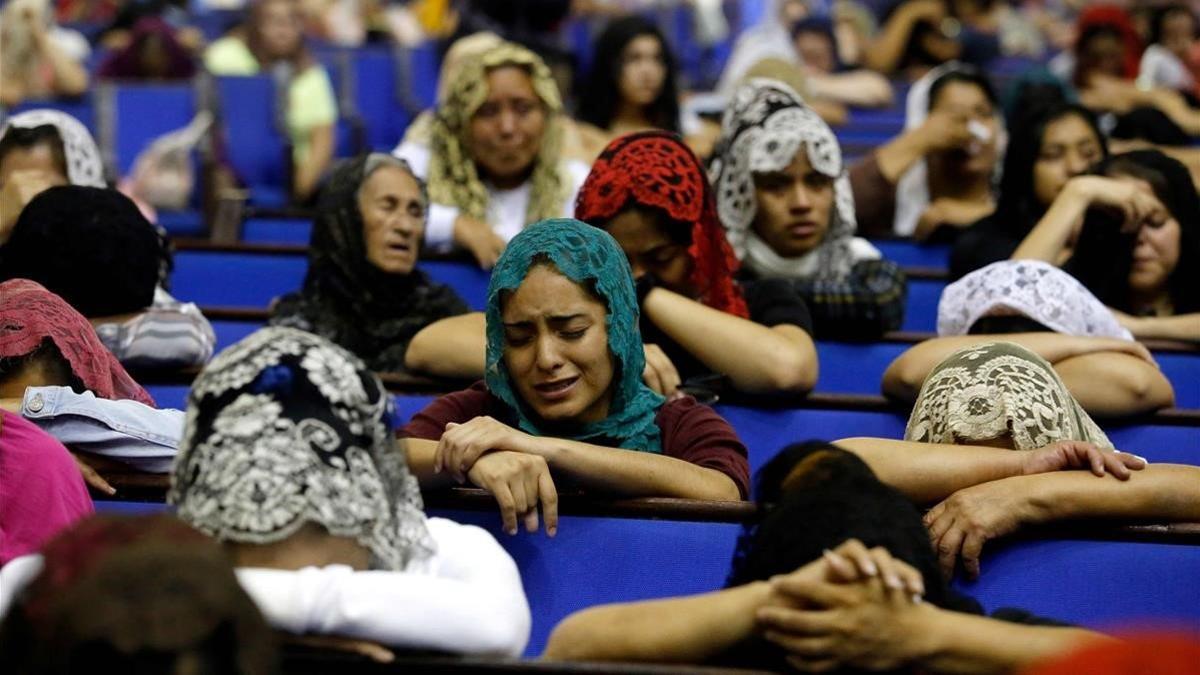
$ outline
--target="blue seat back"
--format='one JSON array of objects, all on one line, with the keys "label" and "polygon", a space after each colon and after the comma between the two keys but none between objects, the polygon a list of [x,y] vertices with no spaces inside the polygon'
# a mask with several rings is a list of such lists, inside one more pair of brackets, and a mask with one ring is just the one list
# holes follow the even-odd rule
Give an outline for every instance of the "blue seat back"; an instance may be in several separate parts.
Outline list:
[{"label": "blue seat back", "polygon": [[290,163],[286,155],[288,142],[278,121],[276,87],[270,76],[261,75],[252,77],[223,76],[215,78],[221,113],[221,119],[226,131],[226,154],[238,176],[250,187],[252,204],[267,206],[280,206],[287,202],[288,187],[291,181],[286,169]]}]

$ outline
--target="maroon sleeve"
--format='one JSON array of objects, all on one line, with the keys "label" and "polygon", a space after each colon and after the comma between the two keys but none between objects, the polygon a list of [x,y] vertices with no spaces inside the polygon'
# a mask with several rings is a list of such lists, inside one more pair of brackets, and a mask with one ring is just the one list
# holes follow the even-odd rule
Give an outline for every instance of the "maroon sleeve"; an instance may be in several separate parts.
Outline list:
[{"label": "maroon sleeve", "polygon": [[858,235],[868,237],[885,236],[892,233],[894,228],[895,196],[896,186],[883,175],[878,164],[876,153],[872,152],[849,169],[849,178],[854,200]]},{"label": "maroon sleeve", "polygon": [[709,407],[701,404],[691,397],[687,397],[664,404],[657,415],[657,421],[662,434],[662,444],[665,455],[718,471],[726,475],[734,481],[742,498],[746,499],[749,494],[749,468],[746,448],[728,422]]},{"label": "maroon sleeve", "polygon": [[402,437],[439,441],[448,422],[464,423],[477,417],[489,414],[492,397],[481,381],[469,388],[437,398],[422,410],[413,416],[412,420],[398,433]]}]

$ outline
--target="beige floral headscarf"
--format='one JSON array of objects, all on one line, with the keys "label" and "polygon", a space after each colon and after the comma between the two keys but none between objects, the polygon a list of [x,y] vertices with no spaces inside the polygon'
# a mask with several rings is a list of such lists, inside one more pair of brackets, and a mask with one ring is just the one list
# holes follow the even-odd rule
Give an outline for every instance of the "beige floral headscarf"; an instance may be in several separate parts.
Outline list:
[{"label": "beige floral headscarf", "polygon": [[489,71],[502,66],[517,66],[529,71],[535,92],[547,108],[546,126],[531,178],[532,188],[527,213],[527,223],[561,215],[562,206],[567,197],[568,189],[561,176],[560,166],[562,135],[561,121],[562,105],[557,86],[547,66],[535,53],[512,43],[504,43],[465,63],[449,85],[446,98],[439,109],[433,126],[428,188],[431,201],[457,206],[464,214],[481,220],[486,218],[489,196],[468,149],[468,127],[472,117],[487,97],[486,76]]},{"label": "beige floral headscarf", "polygon": [[952,354],[935,367],[925,381],[906,428],[905,440],[930,443],[972,443],[1010,436],[1016,450],[1033,450],[1058,441],[1069,440],[1091,442],[1104,449],[1113,449],[1112,443],[1073,397],[1050,363],[1030,350],[1011,342],[993,342],[965,348]]}]

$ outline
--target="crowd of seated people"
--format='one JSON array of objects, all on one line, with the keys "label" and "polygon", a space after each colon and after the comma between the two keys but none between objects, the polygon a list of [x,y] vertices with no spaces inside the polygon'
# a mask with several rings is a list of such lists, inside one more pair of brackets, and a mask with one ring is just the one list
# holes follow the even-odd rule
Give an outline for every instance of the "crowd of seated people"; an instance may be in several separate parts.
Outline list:
[{"label": "crowd of seated people", "polygon": [[[963,0],[579,0],[360,2],[337,0],[11,0],[0,13],[0,668],[3,672],[62,673],[125,667],[137,672],[276,673],[313,657],[446,667],[632,669],[638,664],[811,672],[1051,672],[1089,658],[1135,661],[1141,672],[1186,673],[1200,660],[1200,632],[1127,636],[1147,616],[1169,629],[1180,617],[1152,604],[1118,621],[1059,620],[1074,591],[1055,588],[1038,608],[990,607],[989,571],[1015,547],[1038,568],[1036,544],[1097,532],[1095,546],[1137,546],[1178,534],[1168,585],[1186,596],[1200,518],[1200,383],[1200,15],[1187,3]],[[585,517],[738,522],[726,583],[655,584],[582,605],[544,595],[540,576],[564,574],[541,557],[558,546],[602,556],[609,542],[576,537]],[[240,178],[225,153],[240,146],[208,78],[272,78],[286,197],[279,209],[248,201],[253,218],[310,221],[303,245],[287,248],[218,240],[216,204]],[[307,261],[304,275],[279,288],[264,267],[242,277],[275,289],[260,308],[199,307],[177,276],[189,253],[227,250]],[[132,156],[113,130],[111,86],[195,87],[193,123],[136,151],[174,153],[184,181]],[[397,68],[395,118],[413,121],[374,149],[346,128],[373,124],[354,107],[356,89],[377,86],[335,58],[374,49]],[[885,360],[853,396],[830,396],[821,379],[855,369],[846,354]],[[208,242],[174,235],[163,212],[201,203]],[[1169,426],[1181,448],[1124,447]],[[946,269],[900,264],[893,251],[932,253]],[[836,421],[848,411],[892,426]],[[557,588],[604,583],[601,578],[560,579]],[[911,332],[914,315],[937,332]]]}]

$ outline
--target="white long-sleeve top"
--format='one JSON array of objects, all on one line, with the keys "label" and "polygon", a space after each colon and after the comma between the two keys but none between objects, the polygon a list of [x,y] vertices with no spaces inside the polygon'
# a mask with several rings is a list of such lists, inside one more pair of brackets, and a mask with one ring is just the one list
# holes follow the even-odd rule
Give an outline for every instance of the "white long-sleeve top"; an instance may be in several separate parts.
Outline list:
[{"label": "white long-sleeve top", "polygon": [[[520,656],[529,640],[531,621],[530,612],[516,564],[493,537],[481,528],[440,518],[429,518],[426,524],[437,549],[436,555],[401,572],[379,571],[356,571],[345,565],[310,567],[295,571],[258,568],[237,568],[238,580],[272,627],[296,634],[326,634],[369,640],[396,647],[437,650],[455,653]],[[14,596],[41,571],[41,555],[30,555],[13,560],[0,571],[0,619],[6,612]]]},{"label": "white long-sleeve top", "polygon": [[[517,235],[528,224],[527,211],[532,189],[531,183],[527,181],[515,188],[502,190],[485,181],[489,196],[486,221],[492,226],[493,231],[507,242]],[[461,210],[456,206],[430,202],[424,238],[426,246],[431,250],[444,253],[452,249],[454,224]],[[591,169],[585,164],[575,160],[568,160],[561,163],[563,178],[570,187],[559,217],[573,217],[577,194]],[[393,155],[407,162],[415,174],[423,180],[427,179],[431,153],[429,147],[423,144],[409,141],[400,143],[393,151]]]}]

